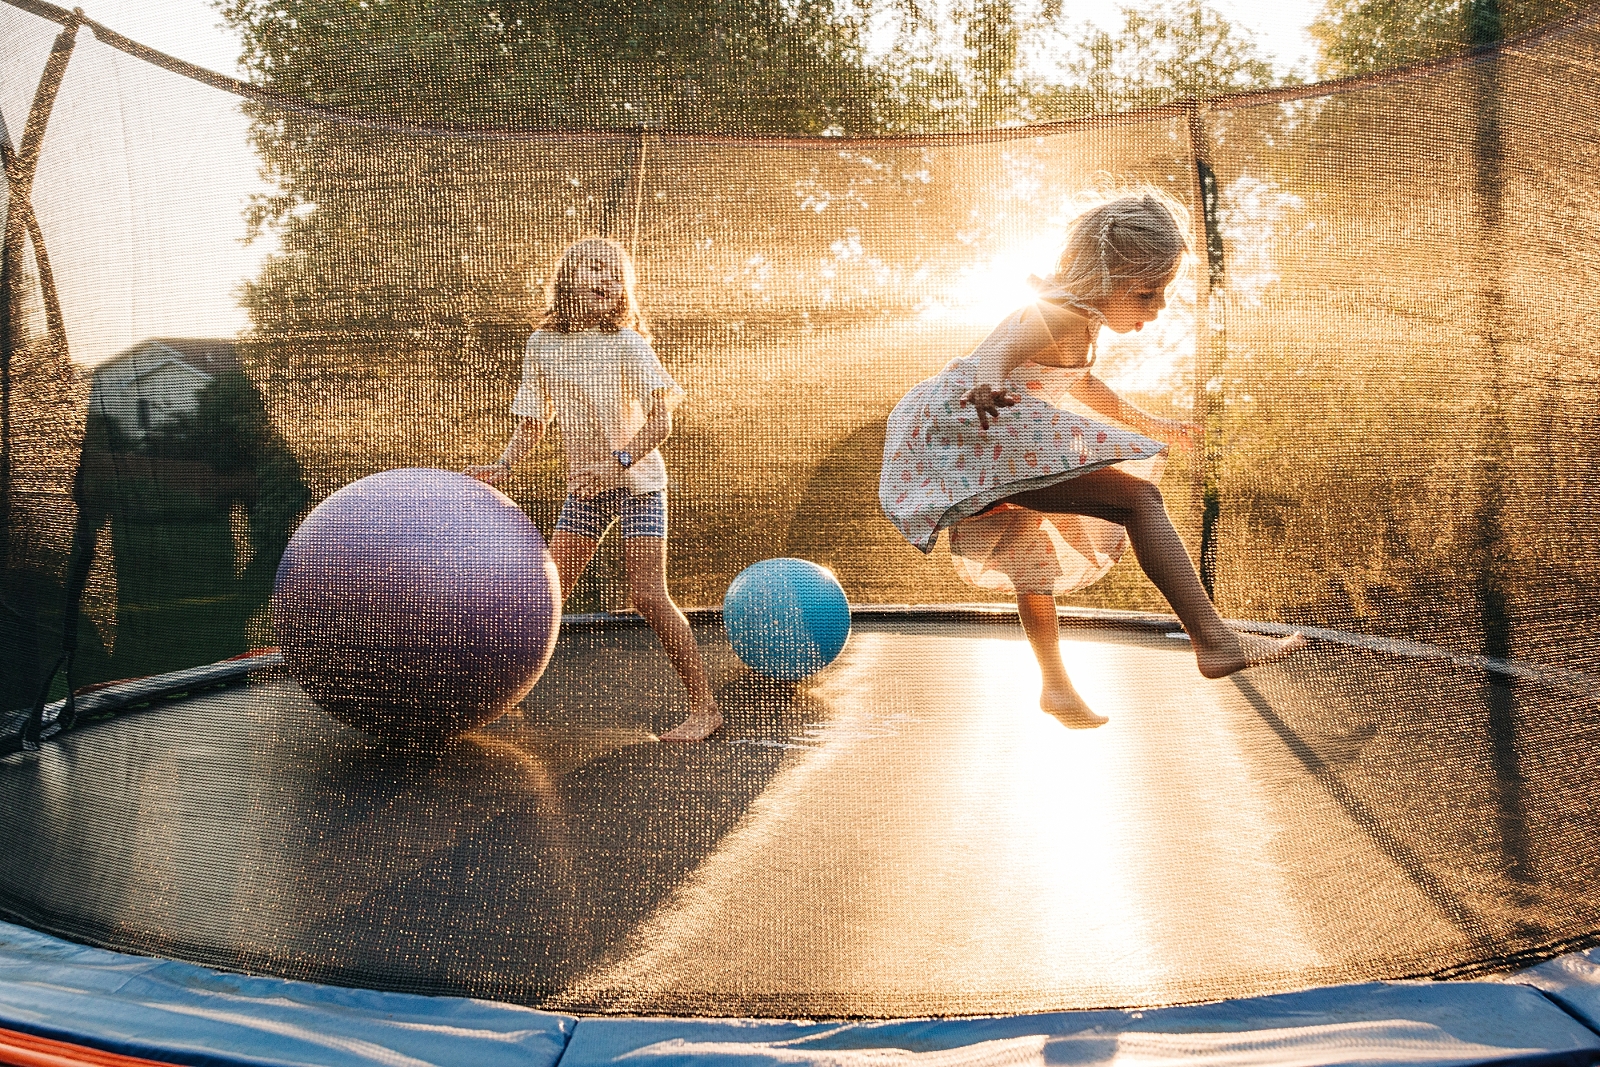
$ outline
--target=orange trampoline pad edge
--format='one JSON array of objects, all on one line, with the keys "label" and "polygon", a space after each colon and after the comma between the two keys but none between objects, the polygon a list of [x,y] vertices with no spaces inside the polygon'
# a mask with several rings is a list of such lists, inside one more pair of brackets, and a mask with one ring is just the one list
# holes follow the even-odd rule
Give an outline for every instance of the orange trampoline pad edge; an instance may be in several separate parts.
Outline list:
[{"label": "orange trampoline pad edge", "polygon": [[172,1067],[169,1063],[128,1056],[0,1028],[0,1064],[4,1067]]}]

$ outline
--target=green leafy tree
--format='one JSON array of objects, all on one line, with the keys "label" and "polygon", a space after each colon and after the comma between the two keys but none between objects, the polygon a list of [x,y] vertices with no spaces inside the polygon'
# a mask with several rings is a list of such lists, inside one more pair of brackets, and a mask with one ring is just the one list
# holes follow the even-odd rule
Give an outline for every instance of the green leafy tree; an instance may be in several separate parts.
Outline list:
[{"label": "green leafy tree", "polygon": [[594,129],[648,124],[667,128],[768,133],[815,133],[832,128],[855,132],[872,127],[877,84],[858,42],[866,11],[832,0],[505,0],[221,0],[222,17],[244,38],[244,64],[258,83],[312,101],[417,121],[545,128]]},{"label": "green leafy tree", "polygon": [[1022,30],[1011,0],[976,0],[971,10],[962,12],[965,24],[962,42],[974,78],[973,117],[975,125],[993,125],[1015,114],[1018,93],[1017,70]]},{"label": "green leafy tree", "polygon": [[1310,28],[1320,47],[1319,73],[1326,77],[1358,75],[1451,56],[1502,38],[1521,35],[1565,17],[1587,6],[1582,0],[1329,0]]},{"label": "green leafy tree", "polygon": [[1055,0],[1025,10],[1008,0],[968,0],[950,7],[944,35],[928,22],[910,22],[882,64],[891,72],[898,109],[882,108],[904,129],[978,128],[1071,118],[1247,89],[1258,89],[1297,80],[1297,74],[1279,75],[1251,35],[1201,0],[1165,0],[1121,6],[1121,28],[1110,32],[1091,23],[1071,21],[1071,10]]},{"label": "green leafy tree", "polygon": [[1059,74],[1030,93],[1031,113],[1039,118],[1053,118],[1158,105],[1188,98],[1200,98],[1235,91],[1265,88],[1295,80],[1295,75],[1280,76],[1251,35],[1199,0],[1169,0],[1159,3],[1121,7],[1122,27],[1116,34],[1090,25],[1057,29],[1057,54],[1061,56]]}]

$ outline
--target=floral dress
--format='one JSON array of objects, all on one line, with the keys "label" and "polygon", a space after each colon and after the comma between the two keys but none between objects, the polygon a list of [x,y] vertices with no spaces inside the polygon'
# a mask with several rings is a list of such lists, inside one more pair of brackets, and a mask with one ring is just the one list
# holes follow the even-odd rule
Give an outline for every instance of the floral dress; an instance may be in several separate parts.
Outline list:
[{"label": "floral dress", "polygon": [[981,429],[974,407],[960,405],[960,397],[976,384],[976,356],[953,360],[940,374],[913,387],[889,415],[879,500],[887,516],[914,546],[931,553],[940,531],[949,528],[952,559],[961,578],[982,589],[1058,595],[1093,584],[1119,559],[1127,541],[1122,526],[1087,516],[1042,513],[998,501],[1017,493],[1050,485],[1115,464],[1128,473],[1155,482],[1165,461],[1165,444],[1070,409],[1070,391],[1088,372],[1088,367],[1060,368],[1025,362],[1003,383],[1022,400],[1004,409],[988,430]]}]

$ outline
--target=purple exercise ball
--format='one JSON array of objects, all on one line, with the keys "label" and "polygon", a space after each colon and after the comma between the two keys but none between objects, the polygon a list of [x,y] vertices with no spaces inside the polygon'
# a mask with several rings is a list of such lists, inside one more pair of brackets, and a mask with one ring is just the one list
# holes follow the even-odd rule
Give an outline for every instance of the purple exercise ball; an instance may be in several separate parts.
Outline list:
[{"label": "purple exercise ball", "polygon": [[463,474],[415,467],[374,474],[338,490],[313,509],[292,536],[279,564],[270,608],[285,666],[309,696],[335,719],[383,737],[402,739],[440,738],[466,731],[497,718],[529,692],[549,661],[560,625],[561,600],[556,570],[537,528],[515,503],[499,491]]}]

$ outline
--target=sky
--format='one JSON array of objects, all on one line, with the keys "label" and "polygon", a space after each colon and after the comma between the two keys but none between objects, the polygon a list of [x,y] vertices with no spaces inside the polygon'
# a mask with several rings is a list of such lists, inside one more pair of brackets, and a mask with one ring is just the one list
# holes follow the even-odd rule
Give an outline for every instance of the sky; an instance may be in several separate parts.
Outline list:
[{"label": "sky", "polygon": [[[1212,0],[1212,5],[1224,14],[1232,23],[1250,29],[1281,71],[1296,66],[1305,71],[1311,70],[1315,47],[1305,28],[1322,11],[1322,0]],[[1115,9],[1116,5],[1097,0],[1095,5]]]},{"label": "sky", "polygon": [[[217,13],[207,0],[81,0],[81,8],[91,18],[141,42],[191,62],[228,74],[233,74],[239,47],[230,32],[222,28]],[[1307,71],[1314,48],[1304,28],[1322,7],[1322,0],[1210,0],[1210,4],[1236,25],[1249,29],[1281,71],[1296,66]],[[1120,28],[1119,5],[1130,0],[1064,0],[1068,14],[1112,30]]]}]

